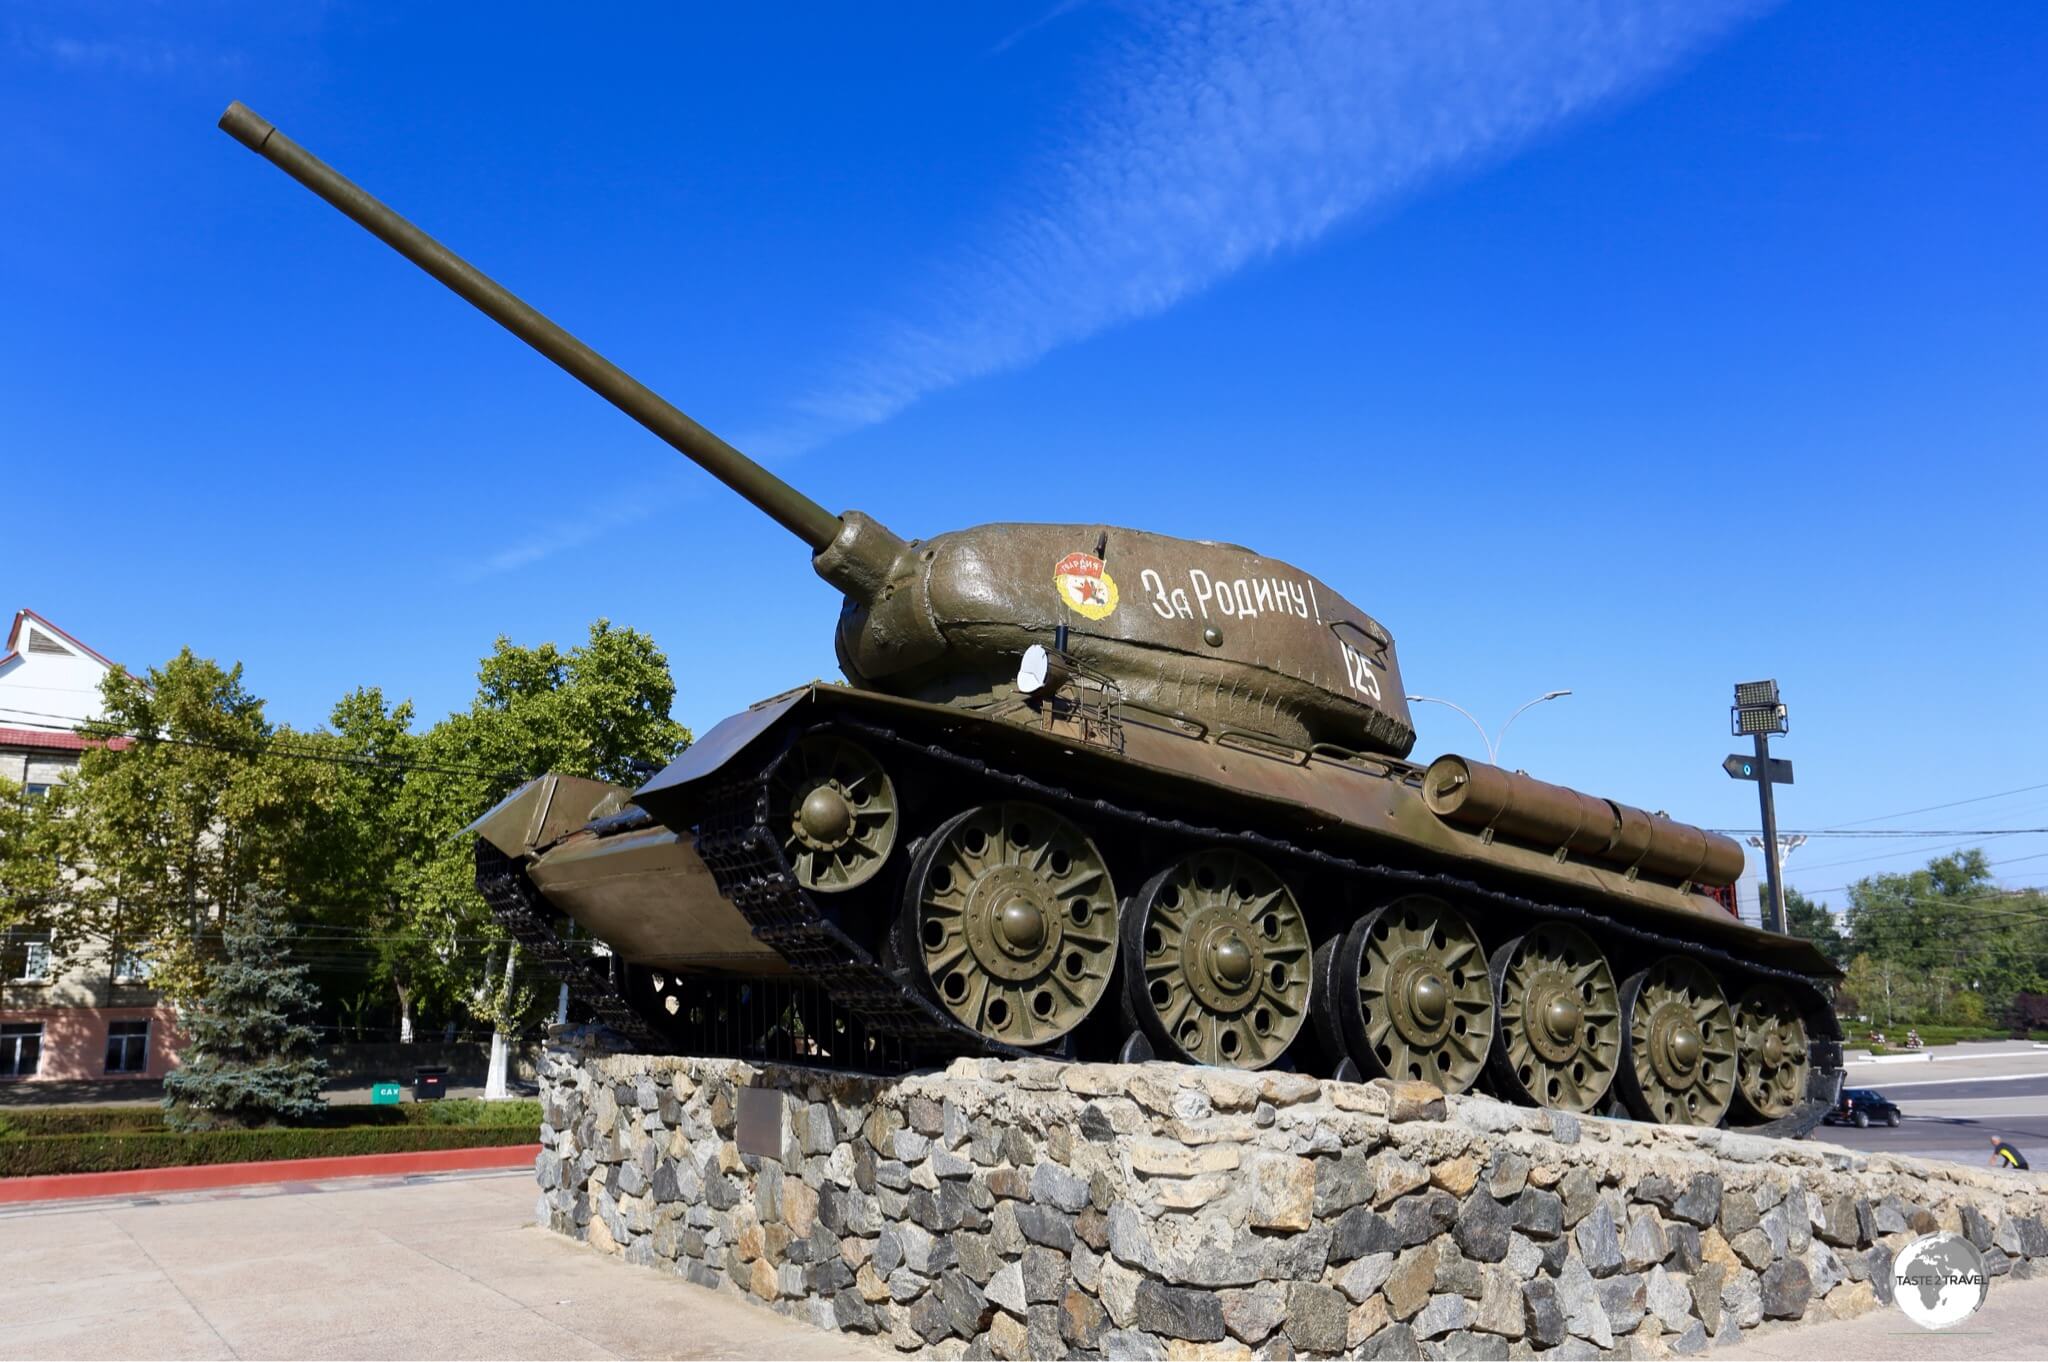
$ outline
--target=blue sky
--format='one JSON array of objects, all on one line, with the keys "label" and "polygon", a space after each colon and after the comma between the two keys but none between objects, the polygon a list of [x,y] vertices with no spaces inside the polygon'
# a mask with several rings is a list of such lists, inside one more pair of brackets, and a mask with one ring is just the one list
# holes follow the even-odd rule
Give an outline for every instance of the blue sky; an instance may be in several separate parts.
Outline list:
[{"label": "blue sky", "polygon": [[[493,637],[574,642],[598,613],[651,631],[677,667],[680,716],[697,727],[797,680],[830,675],[833,602],[794,542],[212,126],[237,97],[831,507],[860,506],[910,536],[992,519],[1095,519],[1248,543],[1329,579],[1393,630],[1410,686],[1498,721],[1546,688],[1576,692],[1519,720],[1502,756],[1542,776],[1723,828],[1755,824],[1754,790],[1721,774],[1729,683],[1774,674],[1793,710],[1783,825],[1816,829],[2048,782],[2042,548],[2048,137],[2048,13],[2035,6],[1648,4],[941,5],[587,14],[535,3],[478,9],[26,1],[0,14],[0,453],[13,529],[5,605],[30,605],[131,666],[193,648],[242,662],[276,718],[309,725],[348,687],[372,682],[434,714],[462,705]],[[1791,859],[1791,882],[1823,892],[1948,843],[1815,841]],[[2048,827],[2048,788],[1892,821],[1911,828]],[[2011,884],[2048,880],[2048,835],[1986,841]],[[1418,755],[1476,748],[1465,719],[1422,705]]]}]

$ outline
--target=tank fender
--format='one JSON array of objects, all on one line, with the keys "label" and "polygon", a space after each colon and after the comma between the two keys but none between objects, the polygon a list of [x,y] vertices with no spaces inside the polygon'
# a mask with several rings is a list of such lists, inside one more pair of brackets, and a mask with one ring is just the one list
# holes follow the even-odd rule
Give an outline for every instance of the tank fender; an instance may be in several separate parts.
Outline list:
[{"label": "tank fender", "polygon": [[526,782],[462,830],[479,836],[508,857],[516,859],[531,855],[600,816],[618,811],[631,799],[629,789],[598,780],[551,774]]},{"label": "tank fender", "polygon": [[633,795],[635,802],[656,813],[655,805],[670,802],[686,788],[719,773],[737,756],[774,727],[795,708],[813,698],[813,687],[805,686],[768,700],[719,722]]}]

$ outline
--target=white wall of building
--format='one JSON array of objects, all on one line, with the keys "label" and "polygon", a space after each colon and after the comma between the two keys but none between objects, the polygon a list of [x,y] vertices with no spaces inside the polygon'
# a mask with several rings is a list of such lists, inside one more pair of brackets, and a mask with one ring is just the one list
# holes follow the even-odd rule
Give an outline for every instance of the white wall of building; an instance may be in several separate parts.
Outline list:
[{"label": "white wall of building", "polygon": [[101,710],[100,682],[109,669],[105,662],[30,611],[17,613],[10,634],[11,647],[0,662],[0,727],[42,727],[80,723],[100,716]]}]

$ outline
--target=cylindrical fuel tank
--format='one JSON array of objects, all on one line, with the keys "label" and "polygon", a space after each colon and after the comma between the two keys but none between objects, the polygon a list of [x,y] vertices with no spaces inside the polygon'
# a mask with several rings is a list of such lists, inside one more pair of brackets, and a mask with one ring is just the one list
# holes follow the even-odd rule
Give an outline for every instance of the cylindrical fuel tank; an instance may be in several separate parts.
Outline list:
[{"label": "cylindrical fuel tank", "polygon": [[1746,861],[1740,845],[1731,839],[1658,815],[1453,754],[1435,760],[1425,772],[1423,791],[1427,806],[1441,819],[1464,826],[1492,830],[1499,836],[1550,849],[1563,848],[1620,868],[1703,885],[1720,886],[1735,883]]}]

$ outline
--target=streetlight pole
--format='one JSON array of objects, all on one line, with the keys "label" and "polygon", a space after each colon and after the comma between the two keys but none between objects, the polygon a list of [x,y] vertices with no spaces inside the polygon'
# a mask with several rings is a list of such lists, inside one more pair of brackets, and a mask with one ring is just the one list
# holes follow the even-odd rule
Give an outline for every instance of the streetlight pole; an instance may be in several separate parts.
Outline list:
[{"label": "streetlight pole", "polygon": [[1524,712],[1535,705],[1571,695],[1571,689],[1551,690],[1526,702],[1514,711],[1503,725],[1493,745],[1494,764],[1498,766],[1498,751],[1503,742],[1509,727]]},{"label": "streetlight pole", "polygon": [[1440,704],[1453,709],[1468,719],[1478,731],[1481,737],[1483,746],[1487,752],[1489,764],[1492,764],[1493,745],[1484,727],[1476,717],[1462,707],[1450,701],[1434,697],[1415,695],[1408,695],[1404,698],[1411,703],[1424,702]]},{"label": "streetlight pole", "polygon": [[1471,712],[1446,699],[1417,695],[1408,695],[1404,697],[1410,703],[1436,703],[1453,709],[1468,719],[1479,732],[1486,751],[1489,764],[1498,765],[1498,752],[1509,728],[1522,713],[1535,705],[1572,695],[1571,689],[1549,691],[1526,702],[1513,711],[1496,736],[1489,737],[1485,728]]}]

